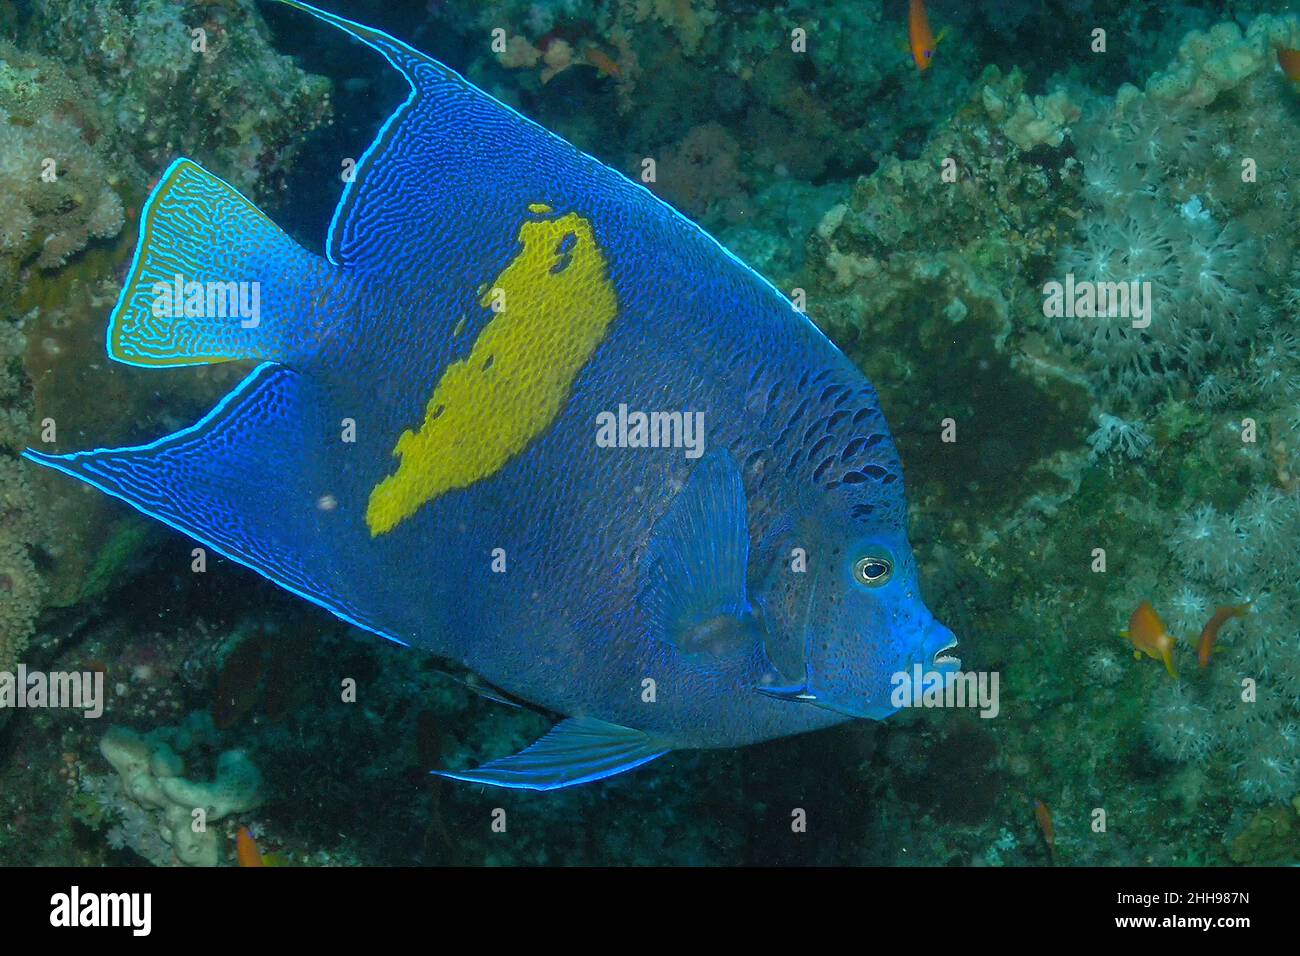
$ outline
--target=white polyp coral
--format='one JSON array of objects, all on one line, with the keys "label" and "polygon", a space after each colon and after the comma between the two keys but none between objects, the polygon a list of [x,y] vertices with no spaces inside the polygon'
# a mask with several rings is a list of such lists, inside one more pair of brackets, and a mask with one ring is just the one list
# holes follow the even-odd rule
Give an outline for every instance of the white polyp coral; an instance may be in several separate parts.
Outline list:
[{"label": "white polyp coral", "polygon": [[1226,575],[1240,569],[1242,538],[1233,518],[1219,513],[1214,507],[1204,503],[1179,520],[1170,539],[1171,549],[1176,560],[1187,574],[1208,583],[1220,583]]},{"label": "white polyp coral", "polygon": [[1300,391],[1300,340],[1288,329],[1274,325],[1265,330],[1256,345],[1252,359],[1253,371],[1253,383],[1260,392],[1277,389],[1290,393]]},{"label": "white polyp coral", "polygon": [[1092,449],[1091,456],[1095,458],[1105,454],[1117,452],[1131,459],[1142,458],[1154,441],[1141,422],[1131,422],[1106,413],[1097,413],[1098,428],[1085,439]]},{"label": "white polyp coral", "polygon": [[1170,604],[1170,626],[1174,634],[1180,637],[1194,634],[1200,629],[1210,612],[1207,599],[1201,592],[1187,585],[1183,585],[1176,591]]},{"label": "white polyp coral", "polygon": [[1254,741],[1252,745],[1233,766],[1239,776],[1240,786],[1245,796],[1257,802],[1281,802],[1290,800],[1296,793],[1297,777],[1300,772],[1300,752],[1294,727],[1275,727],[1267,727]]},{"label": "white polyp coral", "polygon": [[1169,682],[1158,687],[1151,701],[1151,719],[1152,743],[1159,754],[1175,761],[1199,763],[1207,760],[1218,744],[1218,727],[1213,711],[1195,699],[1183,682]]},{"label": "white polyp coral", "polygon": [[1177,638],[1196,642],[1201,628],[1217,606],[1243,605],[1248,613],[1224,620],[1207,671],[1158,690],[1148,712],[1148,728],[1153,748],[1162,756],[1180,762],[1205,762],[1217,744],[1222,755],[1213,757],[1217,766],[1226,770],[1243,798],[1257,804],[1290,798],[1300,791],[1300,602],[1300,492],[1265,486],[1255,489],[1233,510],[1223,512],[1206,503],[1195,507],[1176,524],[1168,538],[1168,547],[1185,580],[1161,603],[1169,608]]},{"label": "white polyp coral", "polygon": [[[1053,319],[1047,333],[1089,372],[1097,398],[1113,409],[1145,405],[1170,392],[1209,408],[1277,388],[1300,390],[1300,377],[1286,337],[1256,341],[1276,310],[1284,313],[1273,326],[1281,329],[1295,313],[1300,291],[1286,292],[1292,264],[1257,241],[1290,201],[1286,173],[1291,153],[1284,129],[1292,121],[1279,104],[1275,78],[1275,50],[1300,39],[1300,16],[1257,17],[1245,32],[1231,22],[1187,35],[1175,63],[1152,77],[1145,90],[1125,84],[1113,99],[1085,97],[1083,115],[1071,125],[1086,206],[1078,228],[1079,239],[1060,253],[1054,274],[1097,283],[1135,283],[1150,290],[1149,325],[1106,314]],[[1236,373],[1248,358],[1257,374],[1243,378]],[[1259,179],[1242,175],[1246,159],[1256,164]]]},{"label": "white polyp coral", "polygon": [[1084,221],[1082,244],[1066,248],[1057,269],[1075,275],[1076,281],[1139,283],[1149,295],[1151,313],[1147,327],[1135,327],[1129,316],[1087,315],[1059,320],[1055,338],[1080,352],[1080,358],[1126,399],[1143,398],[1181,378],[1198,379],[1208,374],[1212,363],[1246,354],[1262,308],[1255,291],[1250,261],[1256,252],[1254,242],[1233,229],[1221,226],[1208,216],[1185,216],[1165,200],[1143,195],[1118,214],[1100,212]]},{"label": "white polyp coral", "polygon": [[1246,297],[1245,288],[1252,279],[1252,268],[1244,251],[1252,245],[1243,234],[1226,226],[1220,228],[1209,215],[1193,218],[1183,217],[1190,227],[1184,242],[1180,244],[1181,271],[1187,297],[1202,308],[1215,312],[1241,309]]}]

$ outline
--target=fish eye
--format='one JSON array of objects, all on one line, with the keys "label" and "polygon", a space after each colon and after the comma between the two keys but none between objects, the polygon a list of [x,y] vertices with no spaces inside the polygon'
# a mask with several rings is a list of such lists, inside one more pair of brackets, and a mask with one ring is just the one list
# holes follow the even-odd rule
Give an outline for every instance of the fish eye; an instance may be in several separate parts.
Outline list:
[{"label": "fish eye", "polygon": [[889,557],[882,555],[868,555],[860,558],[855,563],[853,571],[854,578],[858,583],[871,587],[878,587],[888,582],[892,576],[893,568],[893,562]]}]

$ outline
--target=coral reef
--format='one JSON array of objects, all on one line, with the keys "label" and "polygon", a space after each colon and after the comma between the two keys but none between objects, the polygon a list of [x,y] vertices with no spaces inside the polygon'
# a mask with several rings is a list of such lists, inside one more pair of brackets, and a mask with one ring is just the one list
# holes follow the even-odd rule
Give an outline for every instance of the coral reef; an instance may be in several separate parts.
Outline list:
[{"label": "coral reef", "polygon": [[1294,865],[1294,860],[1300,856],[1300,796],[1296,796],[1289,807],[1271,807],[1260,811],[1249,823],[1244,830],[1233,839],[1231,847],[1231,859],[1237,863],[1255,865]]},{"label": "coral reef", "polygon": [[[0,387],[0,437],[8,454],[30,444],[52,451],[74,447],[80,429],[120,444],[149,439],[197,418],[242,375],[239,367],[217,367],[145,386],[128,371],[104,368],[102,329],[135,241],[133,231],[151,177],[179,153],[193,156],[255,197],[276,196],[307,137],[331,115],[328,81],[306,73],[269,45],[269,34],[253,1],[215,4],[104,0],[87,4],[33,3],[17,19],[13,42],[0,43],[0,305],[5,371]],[[29,503],[19,508],[24,530],[39,522],[62,529],[59,535],[15,537],[16,531],[3,530],[4,575],[14,580],[15,602],[6,606],[5,634],[30,628],[38,585],[29,562],[35,550],[43,560],[40,588],[49,604],[67,605],[103,592],[152,540],[135,521],[102,499],[53,493],[41,496],[41,517]],[[5,469],[4,493],[11,502],[32,493]],[[53,488],[45,475],[27,479],[37,489]],[[21,368],[13,367],[11,348],[25,348]],[[35,420],[50,426],[33,432]]]},{"label": "coral reef", "polygon": [[[1017,478],[1057,451],[1076,445],[1081,437],[1077,423],[1093,403],[1080,374],[1029,335],[1042,313],[1041,284],[1054,250],[1073,232],[1082,199],[1077,181],[1069,175],[1069,151],[1040,145],[1024,152],[1003,129],[1007,115],[989,102],[1012,102],[1022,95],[1023,77],[988,68],[964,103],[934,132],[918,159],[886,158],[874,173],[857,181],[847,202],[830,209],[809,239],[807,276],[809,314],[862,365],[874,383],[910,381],[908,390],[885,391],[890,422],[907,461],[914,497],[940,496],[954,507],[990,508],[1006,503],[1003,496],[1023,493]],[[961,422],[966,441],[934,443],[943,418]],[[1042,414],[1031,434],[1024,434],[1025,420],[1001,413],[1008,407],[1035,408]],[[946,480],[952,474],[984,474],[979,495],[973,486]]]},{"label": "coral reef", "polygon": [[[151,532],[92,497],[41,484],[12,457],[47,417],[60,426],[55,448],[79,447],[81,431],[109,441],[146,440],[191,421],[243,371],[232,366],[190,370],[175,378],[102,373],[102,323],[115,298],[149,177],[183,151],[258,198],[274,200],[329,113],[328,85],[281,55],[250,1],[32,3],[0,51],[0,664],[22,652],[40,605],[70,605],[69,621],[51,614],[32,648],[55,666],[103,669],[110,687],[108,736],[60,713],[23,714],[0,741],[0,862],[227,863],[233,828],[246,824],[262,846],[296,865],[459,863],[1279,864],[1300,862],[1300,596],[1300,244],[1294,146],[1300,123],[1295,92],[1272,65],[1277,46],[1300,46],[1300,17],[1181,7],[1149,3],[929,4],[936,27],[954,27],[924,77],[897,46],[907,31],[895,4],[662,0],[489,0],[474,4],[348,4],[345,13],[412,37],[502,99],[634,177],[655,158],[657,191],[788,292],[804,292],[809,315],[873,378],[905,462],[924,591],[959,636],[966,665],[1003,675],[1003,714],[912,713],[732,752],[671,754],[643,773],[552,795],[451,786],[428,773],[514,752],[546,730],[548,717],[488,703],[423,655],[352,636],[344,625],[219,561],[200,580],[188,572],[188,542]],[[1082,281],[1151,283],[1150,326],[1116,315],[1048,316],[1043,290],[1070,275]],[[327,151],[357,150],[392,108],[344,39],[337,101],[364,105],[332,132]],[[1176,639],[1177,679],[1117,635],[1139,601],[1152,601]],[[1248,603],[1251,613],[1224,623],[1207,668],[1197,662],[1196,638],[1217,607]],[[1112,53],[1069,52],[1083,10],[1110,29]],[[819,839],[789,834],[789,808],[806,809]],[[1034,823],[1035,799],[1052,808],[1055,850]],[[504,808],[511,839],[494,839],[484,821]],[[190,828],[193,807],[211,807],[206,834]],[[358,701],[340,702],[339,681],[351,678]],[[150,600],[121,586],[139,572]],[[55,182],[38,178],[45,157],[56,158]],[[1091,829],[1095,809],[1107,810],[1109,831]]]},{"label": "coral reef", "polygon": [[[903,48],[907,28],[881,0],[848,5],[793,2],[771,5],[730,5],[723,11],[710,0],[615,0],[571,0],[556,6],[524,0],[494,0],[478,5],[470,18],[451,4],[436,11],[441,27],[476,37],[500,28],[508,34],[502,49],[464,65],[471,78],[516,104],[525,99],[539,119],[632,174],[645,156],[661,157],[681,144],[691,130],[719,121],[739,146],[745,178],[792,177],[805,181],[861,169],[894,148],[943,115],[955,86],[959,95],[975,53],[968,44],[953,44],[944,50],[944,82],[924,83]],[[553,101],[580,95],[591,104],[588,110],[553,109]],[[609,150],[612,132],[622,149]],[[606,126],[587,126],[599,115]]]},{"label": "coral reef", "polygon": [[34,630],[34,622],[43,597],[43,583],[29,553],[37,537],[38,519],[33,495],[26,479],[26,469],[13,458],[0,454],[0,671],[12,671]]},{"label": "coral reef", "polygon": [[178,752],[191,748],[194,736],[208,731],[201,720],[197,727],[159,728],[145,737],[121,726],[110,728],[100,742],[100,751],[119,776],[124,797],[147,812],[144,816],[130,811],[109,833],[110,844],[128,845],[156,864],[166,863],[166,858],[159,859],[160,847],[152,841],[150,825],[178,862],[193,866],[216,866],[221,860],[223,845],[219,828],[211,826],[229,816],[255,809],[261,802],[261,774],[243,750],[232,750],[221,753],[217,760],[214,780],[204,783],[184,778],[185,762]]},{"label": "coral reef", "polygon": [[20,363],[26,342],[16,323],[0,320],[0,671],[11,671],[20,658],[34,629],[34,622],[44,599],[45,583],[33,560],[33,550],[48,537],[44,516],[38,507],[28,470],[17,458],[31,426],[31,390]]},{"label": "coral reef", "polygon": [[[1152,699],[1147,721],[1158,753],[1177,762],[1213,763],[1247,803],[1286,801],[1300,788],[1300,559],[1294,544],[1300,537],[1300,496],[1261,486],[1251,493],[1236,510],[1223,514],[1209,504],[1196,508],[1177,524],[1167,540],[1171,556],[1184,573],[1215,605],[1250,601],[1251,613],[1225,632],[1202,679],[1159,687]],[[1206,599],[1197,594],[1191,603],[1203,608]]]},{"label": "coral reef", "polygon": [[1097,413],[1098,428],[1087,437],[1086,442],[1092,449],[1091,456],[1095,457],[1109,453],[1118,453],[1132,459],[1141,458],[1153,443],[1153,438],[1141,423],[1129,422],[1115,416],[1104,413]]},{"label": "coral reef", "polygon": [[[1092,99],[1075,130],[1088,209],[1080,224],[1081,241],[1064,248],[1056,270],[1094,281],[1149,282],[1154,295],[1152,323],[1144,330],[1107,315],[1061,320],[1048,331],[1097,377],[1097,389],[1113,412],[1170,392],[1212,406],[1262,395],[1278,384],[1277,364],[1293,364],[1296,355],[1280,295],[1292,265],[1286,244],[1265,245],[1264,237],[1286,235],[1298,207],[1288,185],[1294,167],[1286,137],[1277,135],[1295,124],[1272,63],[1275,46],[1300,42],[1299,18],[1260,16],[1245,31],[1230,22],[1187,34],[1175,65],[1148,80],[1145,92],[1125,84],[1111,102]],[[1262,372],[1252,378],[1236,375],[1237,367],[1253,351]]]},{"label": "coral reef", "polygon": [[81,104],[91,98],[86,85],[74,82],[56,61],[18,51],[10,42],[0,44],[0,289],[13,294],[19,267],[29,263],[43,270],[63,265],[71,255],[83,249],[92,238],[112,238],[124,225],[124,204],[115,189],[132,178],[131,170],[119,170],[98,129],[89,121]]},{"label": "coral reef", "polygon": [[[1046,97],[1029,97],[1019,76],[987,69],[967,103],[937,128],[918,160],[887,160],[824,219],[809,241],[809,312],[872,374],[908,465],[914,528],[926,589],[982,666],[1001,670],[1014,697],[1031,703],[1036,716],[995,722],[998,771],[1020,781],[1039,775],[1057,782],[1058,860],[1114,859],[1123,845],[1070,837],[1069,805],[1105,805],[1088,780],[1120,774],[1127,783],[1125,818],[1163,819],[1200,848],[1184,858],[1174,846],[1148,847],[1146,859],[1225,861],[1248,808],[1285,801],[1299,789],[1296,717],[1300,568],[1296,564],[1296,309],[1292,141],[1299,125],[1288,87],[1272,66],[1271,45],[1295,40],[1298,18],[1260,17],[1243,30],[1229,23],[1187,36],[1174,66],[1110,97],[1066,82]],[[1136,329],[1127,316],[1049,317],[1043,307],[1046,282],[1077,279],[1151,283],[1151,326]],[[1115,634],[1143,598],[1167,613],[1178,644],[1179,681],[1130,660]],[[1254,613],[1224,625],[1218,654],[1200,671],[1194,641],[1215,607],[1248,600]],[[940,416],[952,416],[958,438],[951,446],[936,440]],[[1117,566],[1097,565],[1097,547]]]},{"label": "coral reef", "polygon": [[997,123],[1003,135],[1022,151],[1029,151],[1039,146],[1060,147],[1070,130],[1070,126],[1082,113],[1066,91],[1059,89],[1048,95],[1028,96],[1023,91],[1024,75],[1014,69],[1004,84],[986,83],[981,87],[980,96],[989,117]]},{"label": "coral reef", "polygon": [[738,166],[739,144],[719,123],[710,123],[691,129],[679,144],[667,153],[658,167],[654,187],[683,211],[697,217],[705,215],[713,203],[738,195],[746,184]]},{"label": "coral reef", "polygon": [[95,85],[94,110],[104,131],[145,170],[158,172],[179,153],[195,157],[249,195],[261,198],[279,188],[307,133],[330,117],[329,84],[325,78],[308,75],[270,46],[267,29],[252,0],[220,3],[162,0],[100,0],[85,4],[35,3],[26,33],[35,48],[63,61],[80,64]]}]

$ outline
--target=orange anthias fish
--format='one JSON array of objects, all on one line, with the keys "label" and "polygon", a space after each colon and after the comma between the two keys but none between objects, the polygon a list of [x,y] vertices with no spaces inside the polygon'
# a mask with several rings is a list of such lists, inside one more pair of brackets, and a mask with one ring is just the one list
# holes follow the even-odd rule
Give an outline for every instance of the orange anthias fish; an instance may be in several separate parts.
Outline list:
[{"label": "orange anthias fish", "polygon": [[596,68],[600,75],[617,78],[621,77],[621,68],[616,60],[596,47],[589,47],[585,55],[587,63]]},{"label": "orange anthias fish", "polygon": [[1034,815],[1042,833],[1049,852],[1049,858],[1054,862],[1055,845],[1054,836],[1054,828],[1050,809],[1040,799],[1034,798]]},{"label": "orange anthias fish", "polygon": [[1285,75],[1292,81],[1300,82],[1300,50],[1295,50],[1279,48],[1277,52],[1278,63]]},{"label": "orange anthias fish", "polygon": [[236,854],[239,867],[261,867],[266,865],[254,839],[246,826],[241,826],[237,832],[236,841]]},{"label": "orange anthias fish", "polygon": [[1240,605],[1219,607],[1206,624],[1201,634],[1198,646],[1198,661],[1201,669],[1208,667],[1220,627],[1228,620],[1234,617],[1242,617],[1250,612],[1250,603]]},{"label": "orange anthias fish", "polygon": [[909,48],[916,67],[921,71],[925,71],[931,66],[937,44],[929,23],[923,0],[910,0],[909,9]]},{"label": "orange anthias fish", "polygon": [[1136,660],[1144,653],[1149,657],[1163,661],[1168,672],[1172,677],[1177,677],[1172,656],[1175,640],[1167,631],[1165,625],[1149,601],[1143,600],[1131,616],[1127,630],[1121,631],[1121,635],[1130,641],[1135,649],[1134,656]]}]

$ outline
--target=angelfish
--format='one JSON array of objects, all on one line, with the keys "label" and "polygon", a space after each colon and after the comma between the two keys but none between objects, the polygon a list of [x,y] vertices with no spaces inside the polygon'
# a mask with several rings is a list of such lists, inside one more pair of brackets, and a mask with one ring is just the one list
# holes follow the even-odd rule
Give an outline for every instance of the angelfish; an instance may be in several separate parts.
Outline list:
[{"label": "angelfish", "polygon": [[[146,445],[57,455],[29,449],[26,458],[82,479],[357,626],[458,662],[507,693],[566,717],[524,751],[445,777],[542,791],[613,776],[675,749],[732,747],[890,713],[891,675],[912,669],[955,670],[954,637],[923,605],[908,539],[901,465],[871,384],[779,291],[651,193],[498,102],[438,62],[386,34],[294,0],[282,0],[367,44],[407,79],[411,91],[358,163],[333,216],[323,259],[302,249],[239,192],[186,157],[161,176],[142,214],[138,248],[106,334],[109,357],[131,365],[168,368],[253,358],[261,363],[199,423]],[[596,421],[619,407],[702,413],[708,450],[694,459],[671,447],[599,448]],[[257,322],[195,308],[155,308],[179,279],[200,289],[255,282],[261,296]]]}]

